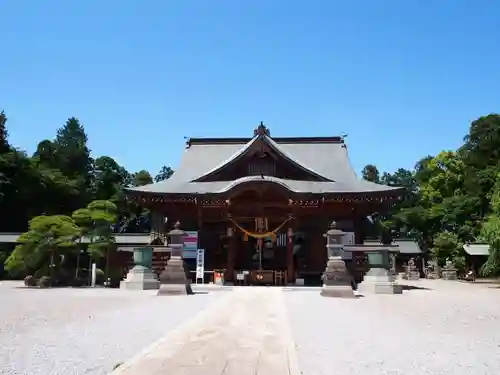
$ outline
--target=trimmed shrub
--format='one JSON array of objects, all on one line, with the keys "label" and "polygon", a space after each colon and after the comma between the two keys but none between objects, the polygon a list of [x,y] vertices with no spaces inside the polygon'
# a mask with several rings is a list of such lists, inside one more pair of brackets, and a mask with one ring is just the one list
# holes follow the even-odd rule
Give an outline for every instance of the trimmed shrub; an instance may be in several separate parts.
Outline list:
[{"label": "trimmed shrub", "polygon": [[37,285],[38,287],[43,288],[47,288],[51,286],[52,284],[52,279],[48,276],[43,276],[38,280]]},{"label": "trimmed shrub", "polygon": [[37,285],[37,281],[35,277],[31,275],[29,275],[24,278],[24,285],[28,287],[32,287]]}]

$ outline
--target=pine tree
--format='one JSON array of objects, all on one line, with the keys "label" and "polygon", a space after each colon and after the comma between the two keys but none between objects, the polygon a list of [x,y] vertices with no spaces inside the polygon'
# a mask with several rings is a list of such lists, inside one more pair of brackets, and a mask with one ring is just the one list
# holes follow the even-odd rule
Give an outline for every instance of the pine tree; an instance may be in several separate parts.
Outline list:
[{"label": "pine tree", "polygon": [[8,132],[6,128],[7,117],[6,116],[4,112],[5,111],[0,111],[0,154],[6,153],[6,152],[10,151],[10,146],[8,142]]}]

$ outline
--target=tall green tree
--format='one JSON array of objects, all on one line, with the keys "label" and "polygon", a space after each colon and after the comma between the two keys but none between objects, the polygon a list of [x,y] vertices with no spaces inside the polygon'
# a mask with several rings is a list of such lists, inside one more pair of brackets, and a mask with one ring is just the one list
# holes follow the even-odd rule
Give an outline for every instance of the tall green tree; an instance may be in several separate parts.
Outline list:
[{"label": "tall green tree", "polygon": [[138,186],[142,186],[147,185],[153,183],[153,179],[151,175],[148,171],[144,170],[141,170],[141,171],[134,173],[132,177],[132,185],[137,187]]},{"label": "tall green tree", "polygon": [[362,173],[362,178],[368,181],[376,183],[380,183],[380,174],[376,166],[371,164],[368,164],[363,168]]},{"label": "tall green tree", "polygon": [[90,151],[87,144],[88,140],[84,127],[80,123],[78,119],[73,117],[68,119],[64,126],[58,130],[54,143],[56,151],[58,166],[63,175],[74,181],[78,184],[81,195],[75,200],[70,212],[79,207],[83,206],[89,201],[93,169],[93,161],[90,155]]},{"label": "tall green tree", "polygon": [[169,178],[173,175],[174,172],[171,167],[165,166],[163,166],[158,174],[154,177],[155,182],[159,182],[165,180]]},{"label": "tall green tree", "polygon": [[6,127],[7,119],[4,110],[0,111],[0,155],[10,151],[10,146],[8,142],[8,132]]}]

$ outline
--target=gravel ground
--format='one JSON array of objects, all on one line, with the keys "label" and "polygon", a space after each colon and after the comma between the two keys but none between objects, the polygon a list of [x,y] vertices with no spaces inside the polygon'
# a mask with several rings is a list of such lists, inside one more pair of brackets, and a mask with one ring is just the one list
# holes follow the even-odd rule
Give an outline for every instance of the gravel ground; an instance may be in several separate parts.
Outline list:
[{"label": "gravel ground", "polygon": [[403,295],[389,296],[368,296],[352,300],[345,300],[321,297],[317,291],[284,292],[285,301],[303,375],[358,375],[400,374],[479,375],[500,374],[500,289],[486,286],[436,280],[424,280],[415,284],[426,287],[432,290],[407,290]]},{"label": "gravel ground", "polygon": [[[390,374],[488,375],[500,373],[500,288],[493,288],[489,285],[475,285],[453,282],[424,280],[413,284],[428,290],[409,290],[398,296],[368,296],[352,300],[346,300],[320,297],[318,289],[285,289],[283,293],[303,375],[369,375]],[[40,375],[105,374],[116,364],[130,358],[224,294],[216,292],[188,297],[156,297],[154,292],[132,292],[103,289],[66,289],[36,290],[17,288],[12,283],[4,282],[0,284],[0,374],[21,375]]]},{"label": "gravel ground", "polygon": [[130,358],[180,324],[193,316],[220,296],[220,293],[197,294],[189,297],[155,297],[155,291],[136,292],[111,289],[61,289],[39,290],[22,288],[19,283],[0,282],[0,374],[19,375],[97,375],[106,374],[118,363]]}]

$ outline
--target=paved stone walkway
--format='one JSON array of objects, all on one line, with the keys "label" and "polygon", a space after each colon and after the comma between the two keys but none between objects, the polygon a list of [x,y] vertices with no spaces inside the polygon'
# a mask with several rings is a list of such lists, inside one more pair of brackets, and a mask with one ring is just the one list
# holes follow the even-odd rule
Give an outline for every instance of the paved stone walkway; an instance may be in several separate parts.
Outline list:
[{"label": "paved stone walkway", "polygon": [[[171,333],[135,358],[118,368],[113,375],[235,375],[300,375],[294,344],[288,322],[283,296],[279,288],[253,288],[236,288],[202,312],[188,324]],[[166,300],[170,297],[158,297]]]}]

